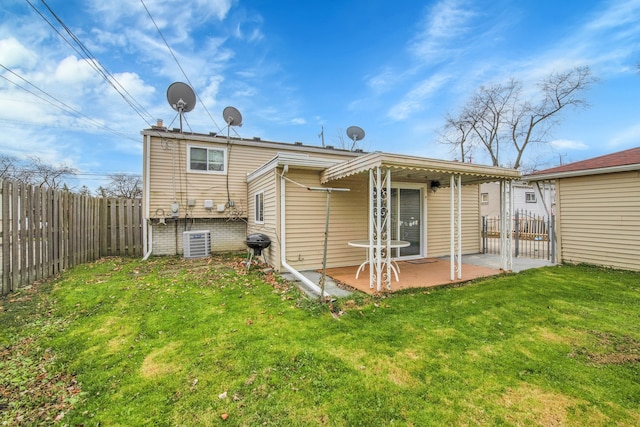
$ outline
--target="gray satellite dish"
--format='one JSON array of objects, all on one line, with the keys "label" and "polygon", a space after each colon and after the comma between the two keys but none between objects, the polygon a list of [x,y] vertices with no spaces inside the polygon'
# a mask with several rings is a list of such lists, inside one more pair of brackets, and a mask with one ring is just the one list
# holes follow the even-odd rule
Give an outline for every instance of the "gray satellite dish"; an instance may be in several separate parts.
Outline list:
[{"label": "gray satellite dish", "polygon": [[174,82],[167,88],[167,100],[173,109],[179,112],[189,112],[194,109],[196,102],[196,97],[192,88],[186,84],[181,82]]},{"label": "gray satellite dish", "polygon": [[229,106],[223,110],[223,117],[228,126],[242,126],[242,115],[235,107]]},{"label": "gray satellite dish", "polygon": [[351,126],[346,131],[347,135],[353,142],[351,149],[352,150],[354,150],[356,146],[357,142],[363,139],[365,135],[365,133],[363,129],[357,126]]},{"label": "gray satellite dish", "polygon": [[192,88],[187,84],[180,82],[174,82],[167,88],[167,100],[171,107],[179,113],[180,117],[180,132],[182,132],[182,117],[183,113],[192,111],[196,104],[196,96]]}]

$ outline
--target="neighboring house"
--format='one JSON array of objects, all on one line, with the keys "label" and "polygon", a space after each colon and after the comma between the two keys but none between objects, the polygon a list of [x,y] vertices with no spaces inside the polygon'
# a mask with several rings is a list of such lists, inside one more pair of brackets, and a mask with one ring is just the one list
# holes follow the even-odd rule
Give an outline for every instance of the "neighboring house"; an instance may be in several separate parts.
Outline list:
[{"label": "neighboring house", "polygon": [[[371,264],[370,285],[389,288],[391,259],[405,259],[451,255],[452,279],[455,272],[461,278],[461,254],[480,253],[480,218],[479,183],[501,181],[507,185],[520,177],[518,170],[376,152],[367,153],[311,146],[263,141],[259,139],[226,138],[218,135],[193,134],[153,127],[144,131],[143,203],[146,222],[145,236],[146,252],[157,254],[182,254],[182,232],[192,230],[210,230],[212,237],[212,251],[245,249],[246,234],[259,233],[267,235],[273,244],[263,253],[265,260],[277,270],[297,271],[322,268],[327,194],[330,190],[331,210],[326,267],[360,265],[367,251]],[[365,239],[370,242],[370,250],[349,246],[348,241]],[[389,239],[405,240],[411,243],[406,248],[390,249]]]},{"label": "neighboring house", "polygon": [[[513,194],[513,211],[526,212],[532,216],[539,217],[546,217],[554,213],[555,205],[555,189],[553,184],[541,182],[529,183],[522,181],[515,181],[512,186]],[[500,215],[500,182],[498,182],[480,184],[480,210],[481,216],[496,217]]]},{"label": "neighboring house", "polygon": [[557,203],[556,210],[556,232],[558,243],[559,259],[564,262],[575,263],[586,263],[640,271],[640,147],[535,172],[522,178],[530,183],[555,182]]}]

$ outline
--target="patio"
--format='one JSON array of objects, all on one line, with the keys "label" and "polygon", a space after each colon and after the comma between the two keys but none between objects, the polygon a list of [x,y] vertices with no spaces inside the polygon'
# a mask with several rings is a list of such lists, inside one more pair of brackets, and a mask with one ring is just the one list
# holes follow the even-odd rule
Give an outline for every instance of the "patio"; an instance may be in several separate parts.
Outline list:
[{"label": "patio", "polygon": [[[475,254],[462,256],[462,279],[450,280],[450,263],[448,258],[426,258],[397,262],[400,269],[398,282],[393,276],[391,292],[412,288],[418,288],[439,286],[465,282],[478,278],[498,275],[503,272],[500,268],[500,256],[488,254]],[[357,266],[346,266],[348,267],[330,268],[326,270],[327,275],[336,282],[362,292],[375,295],[375,289],[371,289],[369,285],[369,266],[365,267],[356,280]],[[554,265],[550,261],[526,258],[513,258],[513,271],[517,272],[531,268],[536,268]]]}]

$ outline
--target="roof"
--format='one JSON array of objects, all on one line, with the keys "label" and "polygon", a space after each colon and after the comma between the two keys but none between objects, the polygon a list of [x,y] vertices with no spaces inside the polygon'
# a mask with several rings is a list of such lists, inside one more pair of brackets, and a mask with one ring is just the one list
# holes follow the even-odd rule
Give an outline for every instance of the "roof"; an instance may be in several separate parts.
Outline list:
[{"label": "roof", "polygon": [[591,175],[629,171],[636,170],[640,170],[640,146],[626,150],[581,161],[571,163],[539,171],[523,176],[523,180],[532,181],[554,179],[567,177]]},{"label": "roof", "polygon": [[520,172],[514,169],[451,161],[412,156],[374,152],[363,156],[336,164],[326,169],[322,174],[321,179],[322,183],[338,180],[349,176],[366,172],[376,167],[389,168],[395,176],[394,179],[411,182],[424,182],[443,179],[442,186],[447,186],[446,178],[452,175],[461,175],[463,185],[495,181],[503,179],[520,179]]}]

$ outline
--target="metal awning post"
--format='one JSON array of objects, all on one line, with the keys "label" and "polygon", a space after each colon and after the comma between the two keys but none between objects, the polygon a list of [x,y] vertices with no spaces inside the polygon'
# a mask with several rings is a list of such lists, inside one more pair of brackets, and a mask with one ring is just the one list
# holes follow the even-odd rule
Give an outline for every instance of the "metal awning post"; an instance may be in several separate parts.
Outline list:
[{"label": "metal awning post", "polygon": [[313,191],[325,191],[327,195],[326,202],[326,216],[325,221],[324,242],[323,251],[322,272],[319,285],[320,285],[321,292],[319,296],[319,302],[323,304],[323,297],[325,293],[326,273],[327,250],[328,246],[329,225],[330,215],[331,195],[332,191],[344,191],[342,192],[350,191],[350,189],[340,188],[309,187],[308,186],[308,190]]},{"label": "metal awning post", "polygon": [[513,227],[511,215],[513,210],[512,185],[512,181],[510,181],[500,180],[501,194],[501,209],[500,240],[501,268],[505,271],[511,271],[513,268],[512,241]]}]

